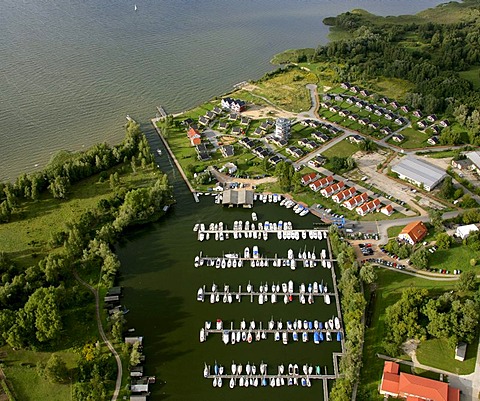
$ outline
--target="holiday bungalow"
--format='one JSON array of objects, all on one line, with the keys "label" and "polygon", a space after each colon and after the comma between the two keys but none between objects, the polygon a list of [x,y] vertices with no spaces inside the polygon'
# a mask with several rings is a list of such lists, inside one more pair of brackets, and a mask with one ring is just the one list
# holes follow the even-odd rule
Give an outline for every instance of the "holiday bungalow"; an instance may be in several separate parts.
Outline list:
[{"label": "holiday bungalow", "polygon": [[365,191],[364,193],[358,195],[342,203],[344,204],[341,204],[349,210],[353,210],[356,207],[362,204],[368,200],[368,195]]},{"label": "holiday bungalow", "polygon": [[354,187],[350,187],[332,196],[332,200],[336,203],[340,203],[350,198],[356,194],[356,188]]},{"label": "holiday bungalow", "polygon": [[316,192],[321,189],[324,188],[333,182],[333,176],[330,175],[330,176],[325,177],[317,180],[311,183],[310,186],[311,189]]},{"label": "holiday bungalow", "polygon": [[321,192],[322,195],[327,198],[338,192],[343,189],[345,185],[343,181],[340,181],[340,182],[332,184],[327,187],[322,189]]},{"label": "holiday bungalow", "polygon": [[318,179],[318,173],[314,172],[312,172],[302,176],[301,181],[302,184],[304,185],[308,185],[312,182]]}]

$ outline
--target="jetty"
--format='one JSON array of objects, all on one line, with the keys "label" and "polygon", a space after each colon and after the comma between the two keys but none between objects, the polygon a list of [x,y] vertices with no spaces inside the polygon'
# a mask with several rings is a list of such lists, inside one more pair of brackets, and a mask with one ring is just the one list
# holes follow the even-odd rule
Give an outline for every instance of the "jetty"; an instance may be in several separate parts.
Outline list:
[{"label": "jetty", "polygon": [[[168,143],[163,136],[160,129],[156,123],[164,117],[156,118],[150,120],[157,133],[159,137],[163,143],[169,155],[174,162],[177,168],[194,198],[195,202],[199,203],[199,199],[196,192],[190,183],[183,170],[180,164],[172,151],[169,146]],[[157,110],[160,108],[166,116],[166,113],[162,106],[158,106]]]},{"label": "jetty", "polygon": [[161,119],[166,117],[167,115],[167,113],[162,105],[158,106],[156,108],[158,112],[158,118]]}]

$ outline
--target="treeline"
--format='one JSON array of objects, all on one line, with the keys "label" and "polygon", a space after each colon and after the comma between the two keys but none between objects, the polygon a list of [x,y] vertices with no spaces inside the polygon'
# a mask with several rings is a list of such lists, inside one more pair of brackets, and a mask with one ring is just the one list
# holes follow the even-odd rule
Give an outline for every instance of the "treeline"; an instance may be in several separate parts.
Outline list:
[{"label": "treeline", "polygon": [[429,296],[428,290],[412,287],[404,290],[401,297],[397,302],[386,309],[386,331],[385,339],[382,345],[389,355],[396,356],[402,353],[402,344],[408,339],[424,340],[431,338],[448,339],[449,343],[453,348],[460,340],[470,344],[475,340],[477,326],[479,321],[480,294],[478,290],[472,295],[465,297],[465,292],[471,292],[477,289],[474,272],[462,273],[457,286],[457,291],[446,292],[435,298]]},{"label": "treeline", "polygon": [[366,306],[366,302],[361,287],[360,270],[356,260],[354,249],[346,242],[341,238],[336,227],[332,225],[330,228],[329,238],[331,243],[333,253],[337,259],[340,272],[340,276],[338,282],[338,288],[341,294],[341,303],[345,334],[345,352],[340,361],[339,367],[341,376],[335,383],[330,394],[331,401],[350,401],[351,399],[354,386],[358,381],[362,364],[362,352],[364,337],[364,326],[362,322],[362,318]]},{"label": "treeline", "polygon": [[[372,23],[370,19],[356,13],[347,12],[334,18],[329,18],[324,21],[351,33],[352,39],[335,41],[323,46],[318,46],[314,59],[318,61],[335,62],[338,82],[370,80],[382,76],[407,80],[413,83],[414,87],[406,96],[405,102],[412,107],[421,109],[428,113],[441,113],[453,117],[467,131],[470,143],[476,145],[480,144],[480,93],[473,89],[472,83],[460,76],[458,71],[464,71],[480,65],[480,27],[475,20],[466,18],[461,22],[451,24],[429,23],[389,23],[384,21]],[[470,7],[479,9],[479,2],[471,2]]]},{"label": "treeline", "polygon": [[83,213],[79,220],[69,224],[65,231],[57,232],[52,238],[50,245],[54,248],[48,256],[25,270],[16,265],[5,253],[0,254],[0,271],[2,283],[0,287],[0,343],[9,345],[14,348],[41,348],[59,337],[63,327],[62,312],[75,307],[82,307],[85,301],[85,295],[77,286],[65,285],[67,281],[72,279],[72,271],[101,274],[101,283],[108,287],[112,285],[121,263],[113,251],[113,247],[126,227],[154,220],[164,213],[163,207],[172,203],[172,193],[166,175],[162,175],[148,187],[119,191],[111,199],[102,199],[94,209]]},{"label": "treeline", "polygon": [[126,134],[124,140],[118,145],[112,147],[105,143],[96,145],[84,152],[75,153],[61,152],[55,156],[43,171],[20,175],[14,183],[0,183],[0,223],[8,222],[22,200],[38,200],[44,192],[49,191],[54,198],[61,199],[67,198],[70,186],[84,179],[106,171],[121,163],[131,163],[134,169],[136,165],[147,166],[154,160],[146,139],[140,129],[139,125],[133,122],[128,122],[126,126]]}]

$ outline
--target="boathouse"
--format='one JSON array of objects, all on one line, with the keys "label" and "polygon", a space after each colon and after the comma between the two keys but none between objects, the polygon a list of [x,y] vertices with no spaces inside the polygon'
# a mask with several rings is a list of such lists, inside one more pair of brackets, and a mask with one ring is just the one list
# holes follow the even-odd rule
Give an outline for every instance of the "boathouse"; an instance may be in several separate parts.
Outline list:
[{"label": "boathouse", "polygon": [[254,199],[254,190],[238,189],[231,189],[223,191],[222,205],[230,207],[239,206],[246,208],[252,208]]}]

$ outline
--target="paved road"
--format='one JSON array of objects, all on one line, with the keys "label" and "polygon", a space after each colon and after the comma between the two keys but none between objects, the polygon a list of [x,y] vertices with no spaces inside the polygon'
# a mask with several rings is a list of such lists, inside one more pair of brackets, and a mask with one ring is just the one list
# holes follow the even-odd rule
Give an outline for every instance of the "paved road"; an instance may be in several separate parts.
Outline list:
[{"label": "paved road", "polygon": [[115,358],[117,366],[117,375],[115,387],[114,392],[112,396],[111,401],[116,401],[118,397],[121,388],[121,384],[123,372],[122,363],[120,357],[113,346],[107,338],[105,333],[103,327],[100,314],[99,297],[97,289],[96,289],[81,279],[76,271],[74,271],[74,275],[77,281],[78,281],[92,292],[95,298],[96,310],[96,316],[98,329],[102,339],[109,349]]}]

